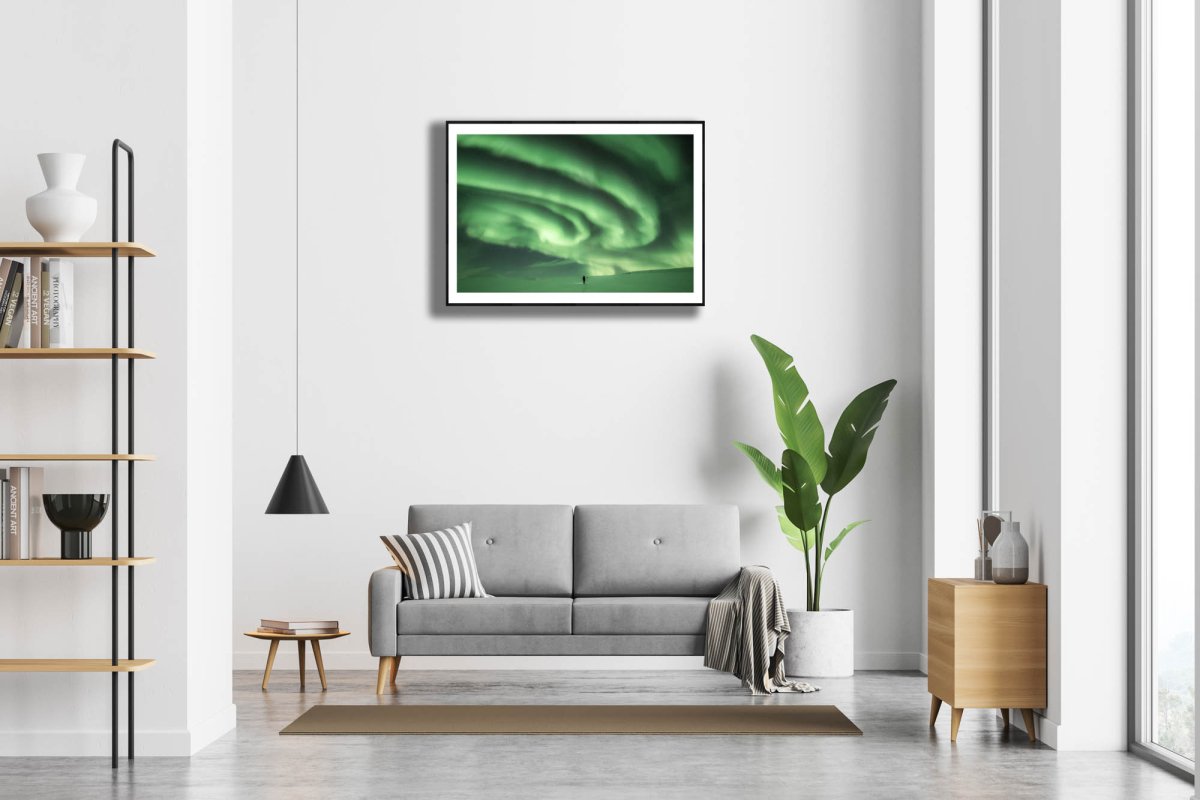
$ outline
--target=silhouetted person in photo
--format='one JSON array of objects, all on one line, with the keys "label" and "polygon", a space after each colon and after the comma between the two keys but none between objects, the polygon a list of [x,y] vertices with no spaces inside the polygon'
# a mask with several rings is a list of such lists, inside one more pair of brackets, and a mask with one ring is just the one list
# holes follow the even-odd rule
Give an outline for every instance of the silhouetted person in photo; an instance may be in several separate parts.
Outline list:
[{"label": "silhouetted person in photo", "polygon": [[586,286],[587,277],[585,273],[582,277],[582,284]]}]

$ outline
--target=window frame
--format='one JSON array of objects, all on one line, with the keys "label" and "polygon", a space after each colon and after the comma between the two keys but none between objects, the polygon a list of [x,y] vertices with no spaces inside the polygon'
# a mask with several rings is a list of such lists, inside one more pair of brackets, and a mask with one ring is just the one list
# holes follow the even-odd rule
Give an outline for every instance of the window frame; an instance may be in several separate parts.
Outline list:
[{"label": "window frame", "polygon": [[1129,749],[1133,753],[1191,781],[1195,776],[1195,763],[1153,741],[1154,676],[1153,557],[1152,383],[1153,241],[1152,235],[1153,121],[1152,94],[1153,0],[1129,0],[1128,27],[1128,82],[1129,276],[1129,456],[1129,579],[1128,594],[1130,605],[1129,652]]}]

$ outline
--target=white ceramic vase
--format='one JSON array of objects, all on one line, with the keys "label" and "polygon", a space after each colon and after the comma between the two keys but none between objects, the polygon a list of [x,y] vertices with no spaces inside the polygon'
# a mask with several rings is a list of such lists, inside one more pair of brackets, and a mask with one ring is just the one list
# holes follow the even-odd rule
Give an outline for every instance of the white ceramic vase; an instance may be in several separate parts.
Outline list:
[{"label": "white ceramic vase", "polygon": [[998,584],[1024,584],[1028,581],[1029,565],[1028,544],[1022,535],[1020,529],[1020,522],[1003,522],[999,537],[993,545],[991,550],[993,566],[992,571],[992,580]]},{"label": "white ceramic vase", "polygon": [[854,675],[854,624],[853,611],[846,609],[832,609],[812,612],[800,610],[787,610],[791,631],[785,643],[785,672],[787,676],[804,677],[846,677]]},{"label": "white ceramic vase", "polygon": [[80,192],[76,188],[86,157],[82,154],[60,153],[44,153],[37,156],[47,185],[47,189],[26,199],[27,219],[44,240],[50,242],[78,242],[94,223],[97,213],[97,200]]}]

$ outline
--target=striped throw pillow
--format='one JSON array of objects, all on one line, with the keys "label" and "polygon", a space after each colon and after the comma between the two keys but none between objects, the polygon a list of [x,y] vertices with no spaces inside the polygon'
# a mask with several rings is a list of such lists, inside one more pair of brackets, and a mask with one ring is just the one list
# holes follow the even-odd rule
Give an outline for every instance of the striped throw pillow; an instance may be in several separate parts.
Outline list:
[{"label": "striped throw pillow", "polygon": [[431,532],[380,536],[399,568],[405,574],[412,599],[423,600],[457,598],[489,598],[480,581],[471,542],[471,523],[467,522],[447,529]]}]

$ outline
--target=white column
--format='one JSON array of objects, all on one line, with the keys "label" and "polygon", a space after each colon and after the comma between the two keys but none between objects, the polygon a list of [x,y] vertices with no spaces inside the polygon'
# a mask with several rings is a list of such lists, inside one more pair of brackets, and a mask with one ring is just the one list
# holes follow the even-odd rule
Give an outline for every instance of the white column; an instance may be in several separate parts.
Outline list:
[{"label": "white column", "polygon": [[[982,164],[982,4],[951,0],[924,1],[923,138],[922,380],[923,578],[970,576],[975,552],[973,541],[974,520],[982,505],[982,249],[983,245]],[[923,580],[922,604],[927,598]]]},{"label": "white column", "polygon": [[232,420],[233,262],[232,239],[232,0],[188,0],[187,9],[187,189],[188,211],[187,344],[188,381],[187,450],[188,579],[187,608],[188,673],[187,706],[190,751],[194,753],[237,725],[232,701],[232,656],[228,633],[232,616]]}]

